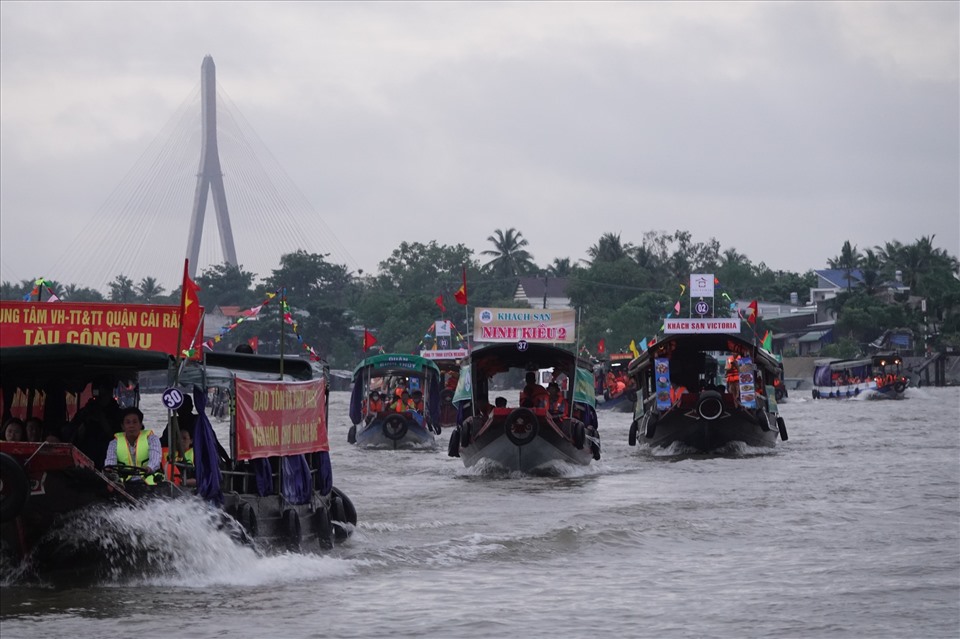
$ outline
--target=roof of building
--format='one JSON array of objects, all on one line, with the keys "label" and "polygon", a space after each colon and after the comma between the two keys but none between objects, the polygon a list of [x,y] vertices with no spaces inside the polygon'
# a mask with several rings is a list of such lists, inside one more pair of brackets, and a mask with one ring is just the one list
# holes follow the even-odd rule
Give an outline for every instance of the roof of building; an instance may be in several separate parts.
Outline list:
[{"label": "roof of building", "polygon": [[[818,277],[832,284],[837,288],[848,288],[847,273],[846,269],[825,269],[823,270],[816,270],[815,273]],[[849,271],[850,279],[850,286],[864,283],[864,277],[861,269],[853,269]]]}]

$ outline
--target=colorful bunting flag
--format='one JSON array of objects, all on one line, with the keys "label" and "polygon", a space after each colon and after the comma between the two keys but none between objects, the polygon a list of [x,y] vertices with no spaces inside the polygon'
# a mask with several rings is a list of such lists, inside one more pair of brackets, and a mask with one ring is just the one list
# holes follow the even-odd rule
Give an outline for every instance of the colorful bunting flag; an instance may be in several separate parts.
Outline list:
[{"label": "colorful bunting flag", "polygon": [[631,341],[629,345],[629,348],[631,352],[635,358],[640,356],[640,352],[638,350],[636,345],[635,340],[631,339]]}]

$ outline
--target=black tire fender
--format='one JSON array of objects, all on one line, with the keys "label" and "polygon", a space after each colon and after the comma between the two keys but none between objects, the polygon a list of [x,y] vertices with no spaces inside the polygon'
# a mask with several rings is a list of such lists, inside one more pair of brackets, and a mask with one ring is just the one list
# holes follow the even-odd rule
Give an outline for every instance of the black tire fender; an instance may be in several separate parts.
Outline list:
[{"label": "black tire fender", "polygon": [[637,440],[637,436],[639,431],[639,427],[638,423],[635,419],[631,424],[629,431],[628,438],[628,446],[636,446]]},{"label": "black tire fender", "polygon": [[780,436],[782,441],[788,441],[788,436],[786,428],[784,419],[782,417],[778,416],[776,420]]},{"label": "black tire fender", "polygon": [[358,517],[357,511],[351,499],[341,490],[334,486],[332,489],[332,494],[340,498],[342,504],[344,517],[343,521],[352,525],[357,525]]},{"label": "black tire fender", "polygon": [[459,435],[460,439],[459,443],[459,447],[464,448],[470,445],[472,441],[472,433],[473,419],[468,417],[459,427]]},{"label": "black tire fender", "polygon": [[382,428],[385,437],[392,440],[397,441],[403,438],[406,434],[408,430],[408,426],[406,418],[400,414],[395,414],[387,417],[383,423]]},{"label": "black tire fender", "polygon": [[460,455],[459,451],[460,445],[460,437],[459,426],[452,430],[448,446],[448,457],[459,457]]},{"label": "black tire fender", "polygon": [[576,421],[572,424],[573,436],[573,444],[578,450],[582,450],[584,448],[586,441],[586,428],[582,422]]},{"label": "black tire fender", "polygon": [[258,534],[258,522],[256,513],[252,506],[246,502],[241,502],[237,508],[235,516],[237,520],[251,538],[256,538]]},{"label": "black tire fender", "polygon": [[504,432],[508,439],[514,444],[518,446],[522,446],[528,444],[537,437],[539,426],[537,418],[534,412],[528,408],[516,408],[507,417],[503,424]]},{"label": "black tire fender", "polygon": [[899,394],[904,392],[906,388],[906,384],[902,381],[897,381],[894,385],[893,387],[895,392]]},{"label": "black tire fender", "polygon": [[707,390],[700,393],[697,403],[697,412],[701,418],[710,421],[717,419],[723,414],[723,403],[721,394],[716,391],[711,391]]},{"label": "black tire fender", "polygon": [[334,547],[334,534],[330,516],[327,508],[318,508],[315,512],[312,519],[313,527],[313,531],[317,538],[319,546],[323,549],[328,550]]},{"label": "black tire fender", "polygon": [[288,544],[291,549],[299,549],[302,541],[302,531],[300,518],[298,512],[292,508],[288,508],[282,512],[283,525]]},{"label": "black tire fender", "polygon": [[780,387],[776,387],[775,392],[775,398],[778,402],[782,401],[785,395],[785,391]]},{"label": "black tire fender", "polygon": [[0,485],[3,489],[0,493],[0,522],[5,523],[14,519],[20,514],[29,496],[30,490],[30,482],[25,470],[15,458],[5,453],[0,453]]},{"label": "black tire fender", "polygon": [[347,440],[349,444],[356,444],[356,432],[357,428],[356,425],[352,425],[348,431]]}]

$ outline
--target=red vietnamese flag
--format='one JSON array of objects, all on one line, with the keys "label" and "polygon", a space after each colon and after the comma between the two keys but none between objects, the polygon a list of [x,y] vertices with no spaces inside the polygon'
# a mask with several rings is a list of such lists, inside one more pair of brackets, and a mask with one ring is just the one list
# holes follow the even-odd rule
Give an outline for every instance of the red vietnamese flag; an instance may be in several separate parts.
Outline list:
[{"label": "red vietnamese flag", "polygon": [[258,336],[254,336],[248,340],[248,344],[252,349],[254,353],[257,353],[258,349]]},{"label": "red vietnamese flag", "polygon": [[439,307],[442,310],[440,311],[446,313],[446,309],[445,306],[443,302],[443,296],[441,295],[436,298],[435,297],[435,302]]},{"label": "red vietnamese flag", "polygon": [[464,265],[462,272],[462,284],[459,289],[455,293],[454,295],[456,302],[462,305],[467,305],[468,302],[467,291],[466,270]]},{"label": "red vietnamese flag", "polygon": [[[196,340],[202,339],[200,332],[203,315],[198,296],[200,288],[189,276],[188,269],[188,260],[185,260],[180,305],[180,324],[182,331],[180,341],[180,353],[192,350]],[[201,349],[196,349],[196,353],[191,353],[190,358],[199,359],[202,355]]]},{"label": "red vietnamese flag", "polygon": [[366,351],[371,347],[377,343],[375,336],[368,331],[369,330],[364,329],[363,350]]},{"label": "red vietnamese flag", "polygon": [[597,349],[598,354],[605,354],[605,338],[600,338],[602,339],[598,342]]},{"label": "red vietnamese flag", "polygon": [[751,324],[755,324],[757,320],[758,314],[758,300],[753,300],[747,307],[750,312],[747,317],[747,321]]}]

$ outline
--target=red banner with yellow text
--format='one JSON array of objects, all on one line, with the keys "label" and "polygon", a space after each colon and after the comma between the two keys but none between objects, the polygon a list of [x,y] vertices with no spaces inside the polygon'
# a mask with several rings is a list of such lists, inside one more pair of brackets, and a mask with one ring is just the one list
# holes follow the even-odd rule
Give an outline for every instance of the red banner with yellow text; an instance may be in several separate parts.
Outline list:
[{"label": "red banner with yellow text", "polygon": [[[90,303],[0,301],[0,347],[28,346],[65,343],[156,351],[178,355],[179,307],[166,305]],[[200,325],[185,326],[183,343],[192,341],[195,347],[199,349],[203,339],[201,319]]]},{"label": "red banner with yellow text", "polygon": [[236,385],[236,457],[239,461],[274,456],[285,456],[329,450],[326,416],[326,382],[322,379],[299,382],[248,381],[237,378]]}]

